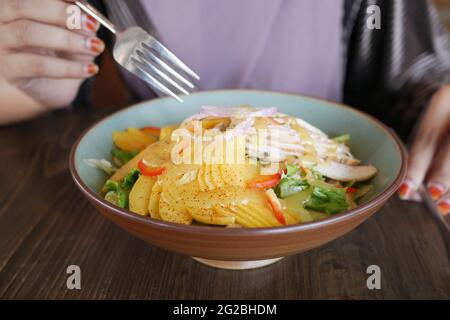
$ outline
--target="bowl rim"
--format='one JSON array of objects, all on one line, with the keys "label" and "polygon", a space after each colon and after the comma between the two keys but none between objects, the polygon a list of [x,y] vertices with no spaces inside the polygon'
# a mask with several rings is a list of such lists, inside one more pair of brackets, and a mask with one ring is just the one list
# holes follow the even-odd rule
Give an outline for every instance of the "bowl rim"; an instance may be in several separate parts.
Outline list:
[{"label": "bowl rim", "polygon": [[157,103],[159,101],[173,99],[169,97],[162,97],[143,101],[118,110],[103,118],[95,122],[82,132],[75,142],[71,149],[69,160],[69,168],[74,182],[86,197],[97,205],[113,213],[113,215],[130,220],[137,223],[171,231],[186,233],[191,233],[220,236],[225,237],[261,235],[271,235],[284,234],[316,229],[332,225],[352,219],[375,207],[381,205],[386,201],[396,192],[406,175],[407,164],[406,161],[406,150],[402,142],[396,133],[379,120],[361,111],[346,105],[320,98],[289,92],[252,89],[220,89],[218,90],[205,90],[193,93],[190,95],[201,95],[207,93],[228,93],[232,92],[255,93],[265,93],[281,95],[288,95],[305,99],[320,101],[348,111],[359,114],[383,130],[395,143],[401,158],[401,164],[400,169],[392,183],[382,192],[373,199],[356,208],[321,220],[291,225],[275,227],[255,228],[220,228],[213,226],[186,225],[154,219],[148,216],[142,216],[125,209],[116,206],[106,201],[95,192],[91,190],[83,181],[76,170],[75,161],[75,157],[79,145],[86,135],[97,126],[113,117],[130,109],[149,103],[149,101]]}]

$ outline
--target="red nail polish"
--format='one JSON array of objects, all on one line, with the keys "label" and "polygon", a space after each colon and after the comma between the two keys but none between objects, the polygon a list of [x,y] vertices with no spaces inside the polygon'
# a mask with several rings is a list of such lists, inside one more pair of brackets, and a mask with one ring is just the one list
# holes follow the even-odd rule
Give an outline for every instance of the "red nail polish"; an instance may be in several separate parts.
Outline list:
[{"label": "red nail polish", "polygon": [[440,214],[444,216],[450,214],[450,201],[449,199],[445,199],[438,202],[437,207]]},{"label": "red nail polish", "polygon": [[442,196],[444,193],[444,188],[441,184],[433,183],[429,183],[427,189],[428,187],[428,191],[431,196],[433,200],[437,200],[442,197]]},{"label": "red nail polish", "polygon": [[399,197],[403,200],[408,200],[410,196],[412,190],[411,183],[408,181],[404,181],[399,188],[398,193]]},{"label": "red nail polish", "polygon": [[99,28],[100,26],[99,22],[96,21],[93,17],[85,15],[83,19],[84,19],[84,24],[87,30],[92,32],[96,32]]},{"label": "red nail polish", "polygon": [[97,38],[92,38],[94,39],[89,39],[88,45],[90,50],[94,53],[99,54],[103,52],[104,51],[105,45],[103,41]]},{"label": "red nail polish", "polygon": [[95,64],[89,64],[87,67],[87,74],[92,76],[98,73],[99,69],[97,65]]},{"label": "red nail polish", "polygon": [[93,17],[89,15],[87,17],[87,21],[95,25],[99,24],[98,23],[97,20]]},{"label": "red nail polish", "polygon": [[96,31],[96,29],[95,25],[90,22],[87,22],[86,25],[88,30],[91,31]]}]

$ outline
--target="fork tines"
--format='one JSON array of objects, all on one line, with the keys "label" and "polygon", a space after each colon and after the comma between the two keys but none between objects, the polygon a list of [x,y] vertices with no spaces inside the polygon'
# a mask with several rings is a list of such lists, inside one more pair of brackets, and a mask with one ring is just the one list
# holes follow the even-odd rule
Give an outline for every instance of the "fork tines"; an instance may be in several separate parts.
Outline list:
[{"label": "fork tines", "polygon": [[147,43],[142,42],[138,45],[130,58],[132,62],[138,71],[142,79],[155,89],[174,98],[180,102],[184,101],[177,95],[182,94],[190,95],[188,94],[196,89],[189,78],[200,79],[198,75],[188,67],[171,52],[155,39]]}]

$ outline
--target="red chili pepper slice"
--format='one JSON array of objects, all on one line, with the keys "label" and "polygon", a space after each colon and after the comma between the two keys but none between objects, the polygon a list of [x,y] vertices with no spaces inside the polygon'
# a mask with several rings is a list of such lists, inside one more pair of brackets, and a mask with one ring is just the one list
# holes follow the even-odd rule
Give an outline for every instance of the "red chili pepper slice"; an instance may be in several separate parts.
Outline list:
[{"label": "red chili pepper slice", "polygon": [[355,193],[359,190],[357,188],[349,187],[348,187],[346,191],[348,192],[346,193]]},{"label": "red chili pepper slice", "polygon": [[138,168],[143,175],[152,177],[162,175],[160,174],[164,173],[165,169],[164,167],[153,167],[146,165],[142,159],[138,162]]},{"label": "red chili pepper slice", "polygon": [[268,201],[270,206],[271,207],[274,214],[276,218],[281,224],[286,225],[286,221],[284,216],[282,212],[276,203],[274,203],[270,197],[268,197]]},{"label": "red chili pepper slice", "polygon": [[249,182],[248,185],[249,188],[268,189],[273,187],[277,185],[280,181],[281,179],[281,175],[282,174],[278,173],[277,174],[270,176],[269,176],[262,180],[259,179]]}]

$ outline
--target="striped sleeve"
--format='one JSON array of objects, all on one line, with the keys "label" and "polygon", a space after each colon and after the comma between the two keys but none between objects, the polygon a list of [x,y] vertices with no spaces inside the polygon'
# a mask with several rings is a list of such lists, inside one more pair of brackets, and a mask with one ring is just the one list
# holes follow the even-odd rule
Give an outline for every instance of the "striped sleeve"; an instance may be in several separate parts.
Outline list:
[{"label": "striped sleeve", "polygon": [[[392,127],[405,139],[409,136],[414,125],[427,106],[432,95],[442,86],[450,83],[450,47],[449,36],[442,25],[435,7],[427,0],[393,0],[389,1],[377,0],[357,0],[352,2],[357,8],[348,38],[347,69],[344,92],[345,102],[361,109],[377,117]],[[381,10],[381,29],[371,29],[366,26],[369,15],[366,10],[372,5],[378,5]]]}]

